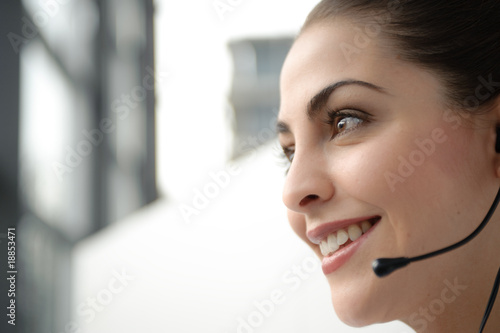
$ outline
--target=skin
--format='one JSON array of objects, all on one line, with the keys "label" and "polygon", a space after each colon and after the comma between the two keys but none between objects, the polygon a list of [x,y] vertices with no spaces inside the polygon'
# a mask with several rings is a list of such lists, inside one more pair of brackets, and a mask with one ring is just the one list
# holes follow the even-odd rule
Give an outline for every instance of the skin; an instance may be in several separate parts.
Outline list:
[{"label": "skin", "polygon": [[[350,260],[337,270],[326,276],[331,289],[332,303],[339,318],[350,326],[361,327],[369,324],[401,320],[419,332],[477,332],[497,270],[500,265],[499,216],[497,212],[482,233],[466,246],[432,259],[412,264],[382,279],[376,277],[371,270],[371,262],[378,257],[415,256],[444,247],[464,238],[472,232],[484,217],[500,186],[500,157],[495,151],[495,125],[500,122],[500,108],[496,102],[483,117],[473,116],[466,120],[457,116],[457,110],[450,110],[438,76],[411,63],[402,60],[397,51],[378,38],[371,39],[370,44],[348,60],[339,46],[343,43],[354,45],[355,26],[346,19],[339,18],[333,22],[314,24],[303,31],[293,46],[284,65],[281,78],[281,107],[279,117],[279,140],[286,153],[294,153],[282,196],[292,228],[322,260],[319,246],[307,240],[306,232],[323,223],[351,218],[376,215],[382,217],[379,224]],[[419,150],[416,140],[433,140],[433,130],[441,133],[439,142],[434,141],[435,148],[411,174],[391,186],[386,177],[389,172],[397,176],[402,157],[408,161],[411,153]],[[309,100],[326,86],[343,80],[359,80],[381,87],[380,91],[357,85],[347,85],[334,90],[316,117],[310,118],[307,113]],[[328,109],[350,110],[361,122],[344,117],[345,127],[337,133],[336,124],[325,124]],[[491,315],[485,332],[493,332],[500,324],[500,313],[498,304]],[[464,287],[452,301],[444,281],[455,282]],[[435,315],[429,309],[443,299],[443,294],[447,300],[444,311],[437,306],[439,314]]]}]

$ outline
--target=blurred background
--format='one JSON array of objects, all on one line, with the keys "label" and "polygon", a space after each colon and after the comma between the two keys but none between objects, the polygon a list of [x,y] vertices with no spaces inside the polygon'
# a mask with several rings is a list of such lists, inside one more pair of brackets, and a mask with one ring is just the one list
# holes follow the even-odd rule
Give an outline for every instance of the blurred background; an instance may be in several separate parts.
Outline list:
[{"label": "blurred background", "polygon": [[[0,215],[0,253],[7,254],[7,228],[16,228],[17,306],[15,327],[1,320],[2,332],[70,333],[131,332],[376,332],[413,332],[398,322],[355,330],[341,324],[332,311],[329,289],[316,257],[289,229],[281,197],[285,168],[279,153],[274,127],[279,105],[279,76],[282,63],[305,17],[319,0],[292,3],[282,0],[195,0],[191,1],[131,0],[25,0],[0,3],[1,50],[0,54],[2,108],[0,119]],[[8,281],[1,279],[0,308],[8,307]],[[0,262],[0,270],[7,272],[7,255]]]}]

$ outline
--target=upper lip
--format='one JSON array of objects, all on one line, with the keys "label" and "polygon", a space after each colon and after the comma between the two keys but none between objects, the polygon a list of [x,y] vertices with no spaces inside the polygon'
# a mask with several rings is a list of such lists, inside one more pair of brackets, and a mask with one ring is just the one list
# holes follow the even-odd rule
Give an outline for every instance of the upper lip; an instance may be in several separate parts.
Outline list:
[{"label": "upper lip", "polygon": [[377,215],[373,215],[371,216],[367,216],[348,219],[340,220],[335,221],[321,224],[314,228],[310,230],[308,230],[306,234],[308,239],[315,244],[319,244],[323,240],[330,234],[334,232],[347,227],[350,225],[369,220],[381,217]]}]

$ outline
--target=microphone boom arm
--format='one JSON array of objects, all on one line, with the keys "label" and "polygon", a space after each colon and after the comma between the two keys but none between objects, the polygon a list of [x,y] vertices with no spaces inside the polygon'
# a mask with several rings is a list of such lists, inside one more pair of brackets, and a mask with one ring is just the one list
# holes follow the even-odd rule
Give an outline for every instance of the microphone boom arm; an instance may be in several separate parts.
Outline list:
[{"label": "microphone boom arm", "polygon": [[380,258],[373,261],[372,268],[375,274],[379,277],[384,277],[398,269],[406,266],[410,263],[430,258],[453,250],[466,244],[478,235],[484,228],[491,218],[495,211],[500,200],[500,188],[492,204],[492,205],[480,225],[468,236],[462,240],[445,248],[415,257],[407,258],[409,257],[389,258]]}]

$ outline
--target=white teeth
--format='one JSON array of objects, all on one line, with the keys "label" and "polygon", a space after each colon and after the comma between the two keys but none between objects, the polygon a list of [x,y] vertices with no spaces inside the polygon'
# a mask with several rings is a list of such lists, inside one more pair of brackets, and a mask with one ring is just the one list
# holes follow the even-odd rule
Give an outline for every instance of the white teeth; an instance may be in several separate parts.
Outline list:
[{"label": "white teeth", "polygon": [[349,239],[352,241],[354,241],[358,239],[362,234],[362,229],[357,225],[352,225],[348,227],[348,231]]},{"label": "white teeth", "polygon": [[368,221],[363,221],[361,225],[362,231],[364,233],[369,229],[371,228],[372,224]]},{"label": "white teeth", "polygon": [[349,239],[354,242],[358,239],[372,227],[372,223],[368,221],[362,221],[364,222],[348,226],[347,230],[341,229],[336,232],[330,234],[325,240],[321,241],[319,245],[322,255],[325,256],[335,253],[339,248],[342,244],[343,245],[347,243]]},{"label": "white teeth", "polygon": [[327,254],[329,253],[328,244],[326,242],[322,242],[318,245],[320,245],[320,250],[323,256],[329,255]]},{"label": "white teeth", "polygon": [[[337,236],[333,233],[329,235],[327,241],[329,253],[331,251],[336,251],[339,247],[337,240]],[[325,243],[326,245],[326,242]]]},{"label": "white teeth", "polygon": [[349,239],[348,234],[345,230],[342,229],[337,232],[337,242],[340,246],[341,245],[345,244],[348,240]]}]

